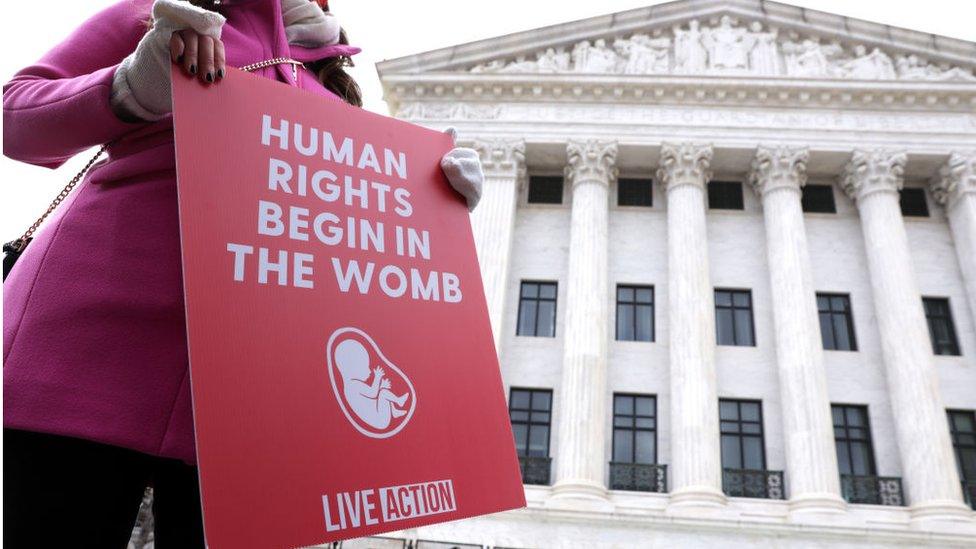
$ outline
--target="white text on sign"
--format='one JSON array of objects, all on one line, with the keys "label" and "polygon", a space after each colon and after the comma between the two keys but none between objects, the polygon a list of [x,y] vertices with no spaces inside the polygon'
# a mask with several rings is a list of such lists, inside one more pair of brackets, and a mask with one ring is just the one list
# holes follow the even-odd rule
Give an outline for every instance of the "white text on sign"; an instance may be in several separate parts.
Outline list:
[{"label": "white text on sign", "polygon": [[381,523],[417,518],[457,511],[457,506],[452,481],[449,479],[412,484],[354,491],[322,496],[325,523],[327,531],[331,532]]}]

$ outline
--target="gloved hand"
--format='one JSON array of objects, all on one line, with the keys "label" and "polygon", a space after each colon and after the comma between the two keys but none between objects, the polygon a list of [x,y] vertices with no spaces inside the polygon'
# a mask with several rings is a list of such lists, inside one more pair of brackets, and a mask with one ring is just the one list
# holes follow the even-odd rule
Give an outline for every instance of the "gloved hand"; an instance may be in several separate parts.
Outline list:
[{"label": "gloved hand", "polygon": [[313,48],[335,44],[339,41],[340,26],[334,15],[323,11],[316,2],[308,0],[281,0],[282,17],[288,42],[293,45]]},{"label": "gloved hand", "polygon": [[[456,147],[443,156],[441,163],[441,167],[453,189],[466,198],[469,211],[473,211],[482,197],[484,177],[479,155],[475,150],[468,148]],[[456,132],[452,127],[445,131],[456,141]]]},{"label": "gloved hand", "polygon": [[[209,52],[199,51],[203,58],[209,53],[208,63],[213,64],[215,53],[214,43],[219,41],[225,18],[220,14],[195,6],[189,2],[176,0],[156,0],[153,6],[153,25],[136,47],[135,51],[123,60],[116,71],[113,82],[111,102],[114,111],[120,118],[153,121],[161,119],[172,111],[172,102],[170,80],[171,62],[171,46],[176,43],[183,44],[183,40],[175,41],[174,32],[189,30],[194,32],[185,32],[187,53],[193,52],[193,60],[186,59],[186,69],[191,73],[198,73],[203,77],[210,73],[210,81],[214,80],[213,68],[197,67],[197,35],[212,38],[208,42]],[[219,52],[222,58],[222,44]],[[180,52],[174,55],[184,55]]]}]

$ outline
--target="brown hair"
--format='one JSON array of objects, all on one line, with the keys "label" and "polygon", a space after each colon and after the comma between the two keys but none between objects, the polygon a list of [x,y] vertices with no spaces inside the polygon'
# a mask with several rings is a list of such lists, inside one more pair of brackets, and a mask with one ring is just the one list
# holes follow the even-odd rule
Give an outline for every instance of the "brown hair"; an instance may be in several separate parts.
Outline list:
[{"label": "brown hair", "polygon": [[[362,108],[362,98],[360,88],[354,79],[343,68],[355,66],[352,60],[349,56],[336,56],[305,63],[305,67],[316,75],[321,84],[349,104]],[[206,9],[214,10],[218,5],[212,0],[188,0],[193,4]],[[339,44],[348,45],[348,40],[344,29],[340,29]],[[328,12],[328,6],[322,6],[323,11]],[[147,25],[151,26],[151,16]]]}]

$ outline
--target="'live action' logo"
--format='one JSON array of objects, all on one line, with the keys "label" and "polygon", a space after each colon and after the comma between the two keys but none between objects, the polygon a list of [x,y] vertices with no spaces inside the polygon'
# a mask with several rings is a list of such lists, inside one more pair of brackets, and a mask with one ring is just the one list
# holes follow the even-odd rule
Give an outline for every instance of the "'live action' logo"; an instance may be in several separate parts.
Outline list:
[{"label": "'live action' logo", "polygon": [[458,510],[451,479],[443,480],[404,485],[337,493],[333,495],[323,495],[322,500],[326,530],[330,532],[396,521],[452,512]]}]

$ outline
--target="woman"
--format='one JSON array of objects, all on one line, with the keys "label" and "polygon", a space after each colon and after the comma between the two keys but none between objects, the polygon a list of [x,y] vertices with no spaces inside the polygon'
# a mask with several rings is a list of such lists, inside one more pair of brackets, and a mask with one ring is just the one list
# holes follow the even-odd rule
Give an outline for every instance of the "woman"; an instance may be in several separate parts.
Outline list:
[{"label": "woman", "polygon": [[[253,72],[331,99],[361,105],[358,86],[342,69],[359,49],[349,46],[323,0],[320,5],[304,0],[223,0],[219,4],[173,0],[123,0],[89,20],[35,65],[22,70],[4,88],[4,154],[18,160],[55,168],[82,150],[108,142],[108,155],[45,224],[4,283],[4,419],[5,541],[8,547],[41,547],[45,544],[103,548],[125,547],[146,485],[154,485],[156,542],[161,549],[203,547],[186,351],[169,78],[171,62],[181,65],[186,75],[219,86],[228,66],[238,67],[276,58],[294,59],[304,64],[297,72],[292,64],[274,64]],[[474,150],[454,149],[442,161],[446,175],[473,208],[480,196],[482,174]],[[66,539],[50,539],[52,522]]]}]

